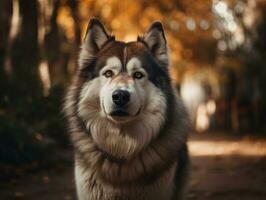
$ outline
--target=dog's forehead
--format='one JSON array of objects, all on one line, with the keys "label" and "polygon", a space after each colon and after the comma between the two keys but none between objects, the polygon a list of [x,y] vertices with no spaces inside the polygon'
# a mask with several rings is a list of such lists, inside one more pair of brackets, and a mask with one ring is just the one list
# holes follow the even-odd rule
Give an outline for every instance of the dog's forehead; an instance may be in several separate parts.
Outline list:
[{"label": "dog's forehead", "polygon": [[119,62],[123,69],[127,69],[127,65],[133,66],[131,65],[139,65],[139,63],[141,63],[140,57],[141,59],[141,55],[147,51],[147,47],[141,42],[131,42],[127,43],[117,41],[111,42],[109,43],[111,44],[107,44],[105,48],[102,51],[100,55],[101,59],[104,63],[105,65],[110,64],[110,61],[115,62],[112,64],[117,65],[118,61]]}]

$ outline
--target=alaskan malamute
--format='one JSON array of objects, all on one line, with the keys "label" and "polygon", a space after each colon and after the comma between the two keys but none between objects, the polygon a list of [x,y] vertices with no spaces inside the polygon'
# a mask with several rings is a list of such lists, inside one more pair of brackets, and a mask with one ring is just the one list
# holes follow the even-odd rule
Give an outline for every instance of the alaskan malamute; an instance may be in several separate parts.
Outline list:
[{"label": "alaskan malamute", "polygon": [[104,27],[98,19],[94,18],[90,20],[84,42],[82,46],[79,58],[79,67],[67,95],[64,109],[69,125],[69,129],[75,152],[75,176],[78,198],[80,200],[168,200],[176,199],[180,200],[185,198],[186,182],[188,171],[188,155],[186,143],[190,123],[182,102],[172,87],[169,75],[169,58],[167,44],[162,24],[158,22],[154,22],[142,37],[138,37],[136,41],[127,43],[116,40],[114,36],[109,35]]}]

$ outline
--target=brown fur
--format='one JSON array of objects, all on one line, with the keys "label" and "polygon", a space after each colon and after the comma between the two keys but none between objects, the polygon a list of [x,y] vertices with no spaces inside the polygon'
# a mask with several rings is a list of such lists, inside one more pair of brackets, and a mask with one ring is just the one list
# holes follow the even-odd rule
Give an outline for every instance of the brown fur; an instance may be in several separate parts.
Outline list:
[{"label": "brown fur", "polygon": [[[130,124],[118,125],[105,118],[99,117],[96,110],[99,109],[99,99],[95,98],[95,101],[87,105],[94,124],[99,124],[100,126],[95,128],[92,124],[88,128],[86,122],[78,113],[81,92],[84,84],[88,83],[88,78],[81,66],[77,73],[66,98],[65,109],[75,153],[76,178],[79,200],[112,200],[117,199],[121,200],[132,199],[163,199],[167,200],[174,199],[183,200],[185,191],[186,180],[188,169],[186,145],[187,136],[190,125],[186,112],[182,103],[179,98],[175,96],[170,82],[168,78],[159,78],[160,88],[163,92],[167,101],[166,115],[162,126],[157,130],[156,137],[151,139],[149,143],[138,150],[134,145],[134,134],[146,129],[140,127],[144,125],[145,121],[151,119],[152,115],[156,115],[161,110],[149,112],[145,110],[142,120],[136,120]],[[129,43],[129,44],[111,41],[104,46],[99,56],[103,62],[103,56],[107,58],[114,54],[122,60],[127,60],[137,54],[143,54],[149,50],[142,42]],[[114,146],[104,146],[104,149],[96,143],[92,135],[92,131],[99,131],[97,130],[106,131],[106,137],[115,137],[115,132],[119,132],[121,142],[116,144],[119,149],[127,148],[127,144],[133,145],[132,147],[134,151],[130,152],[113,151]],[[114,81],[127,82],[129,78],[125,76],[115,78]],[[80,65],[84,64],[84,60],[80,60]],[[146,132],[142,132],[143,138]],[[113,134],[109,131],[115,131]]]}]

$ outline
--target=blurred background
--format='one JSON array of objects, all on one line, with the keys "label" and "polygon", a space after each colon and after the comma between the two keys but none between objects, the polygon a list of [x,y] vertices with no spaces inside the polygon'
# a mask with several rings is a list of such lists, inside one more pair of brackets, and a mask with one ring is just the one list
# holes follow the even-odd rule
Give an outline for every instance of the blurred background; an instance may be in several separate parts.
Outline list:
[{"label": "blurred background", "polygon": [[0,0],[0,175],[0,199],[75,199],[72,166],[72,153],[61,110],[64,92],[69,84],[77,66],[76,60],[89,18],[93,16],[99,17],[109,30],[119,40],[132,41],[145,32],[152,21],[159,20],[163,22],[171,52],[171,74],[174,86],[184,101],[189,111],[194,128],[189,144],[192,157],[192,168],[191,189],[188,199],[210,199],[214,200],[227,199],[260,200],[266,197],[266,38],[266,0],[260,0],[130,0],[124,1],[108,0]]}]

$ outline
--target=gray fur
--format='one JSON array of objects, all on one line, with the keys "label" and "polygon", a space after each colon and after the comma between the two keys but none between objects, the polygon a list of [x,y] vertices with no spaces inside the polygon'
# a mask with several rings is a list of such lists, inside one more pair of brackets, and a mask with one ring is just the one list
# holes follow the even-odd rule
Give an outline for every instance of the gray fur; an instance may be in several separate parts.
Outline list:
[{"label": "gray fur", "polygon": [[[89,84],[96,81],[95,77],[84,75],[84,73],[91,73],[83,71],[84,67],[80,66],[66,97],[64,109],[69,125],[69,130],[74,147],[75,153],[75,174],[78,197],[79,200],[129,200],[133,199],[152,200],[160,199],[165,200],[184,200],[185,196],[188,168],[188,156],[186,144],[188,133],[190,129],[190,123],[183,104],[171,86],[171,82],[167,71],[163,70],[154,70],[157,74],[152,87],[161,91],[167,104],[166,108],[162,124],[156,131],[155,137],[139,150],[134,152],[124,153],[120,156],[99,147],[93,138],[94,131],[105,131],[107,136],[112,137],[111,130],[115,134],[123,134],[120,138],[122,142],[115,144],[114,148],[121,148],[126,144],[130,144],[132,138],[127,136],[135,127],[144,127],[136,130],[140,130],[142,135],[149,134],[144,131],[149,130],[149,126],[145,127],[145,123],[149,121],[155,113],[146,111],[143,119],[134,121],[131,125],[122,125],[113,123],[109,120],[98,116],[97,111],[99,102],[97,98],[88,105],[90,109],[86,118],[79,113],[82,90],[85,84]],[[92,56],[84,53],[80,55],[80,64],[85,62],[81,60],[86,60],[87,65],[94,68],[96,55]],[[160,68],[160,63],[155,62],[154,67]],[[149,81],[153,82],[153,78]]]}]

